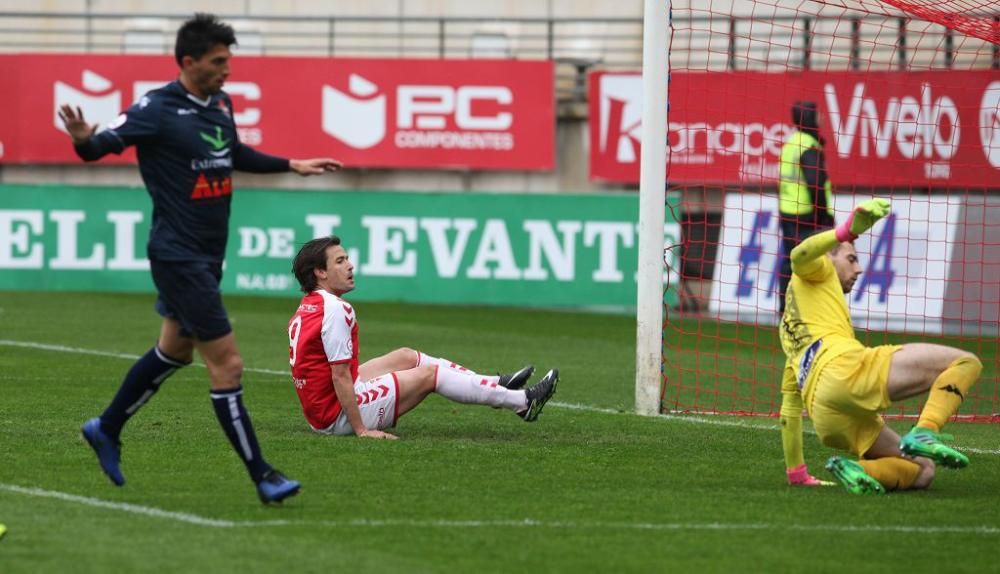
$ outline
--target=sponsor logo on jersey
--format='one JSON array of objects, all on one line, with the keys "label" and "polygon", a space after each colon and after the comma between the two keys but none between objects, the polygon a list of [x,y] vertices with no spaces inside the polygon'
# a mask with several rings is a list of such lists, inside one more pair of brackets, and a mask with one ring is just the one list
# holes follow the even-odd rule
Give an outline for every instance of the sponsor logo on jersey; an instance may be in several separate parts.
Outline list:
[{"label": "sponsor logo on jersey", "polygon": [[127,113],[121,113],[111,122],[108,125],[106,129],[113,130],[118,128],[125,124],[127,120]]},{"label": "sponsor logo on jersey", "polygon": [[221,168],[232,169],[232,159],[228,157],[223,158],[207,159],[195,159],[191,160],[191,167],[192,171],[199,171],[211,169],[217,169]]},{"label": "sponsor logo on jersey", "polygon": [[228,154],[229,150],[228,146],[231,140],[227,138],[223,137],[221,126],[216,126],[214,135],[206,132],[199,132],[200,138],[209,144],[213,148],[208,152],[215,157],[222,157]]},{"label": "sponsor logo on jersey", "polygon": [[817,339],[804,353],[799,364],[800,369],[797,384],[800,390],[802,390],[811,370],[822,343],[822,339]]},{"label": "sponsor logo on jersey", "polygon": [[208,177],[202,172],[197,179],[190,197],[194,200],[213,198],[232,195],[232,182],[231,177],[227,176],[223,177]]}]

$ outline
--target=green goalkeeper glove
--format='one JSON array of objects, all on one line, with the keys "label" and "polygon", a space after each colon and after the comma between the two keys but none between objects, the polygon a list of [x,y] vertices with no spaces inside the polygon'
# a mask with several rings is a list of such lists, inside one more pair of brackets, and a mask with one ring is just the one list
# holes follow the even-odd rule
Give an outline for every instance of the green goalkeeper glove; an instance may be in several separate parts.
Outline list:
[{"label": "green goalkeeper glove", "polygon": [[843,242],[848,241],[852,242],[857,239],[859,235],[869,230],[878,221],[890,213],[890,202],[885,199],[877,198],[870,200],[864,201],[857,205],[847,220],[836,228],[836,236],[838,241]]}]

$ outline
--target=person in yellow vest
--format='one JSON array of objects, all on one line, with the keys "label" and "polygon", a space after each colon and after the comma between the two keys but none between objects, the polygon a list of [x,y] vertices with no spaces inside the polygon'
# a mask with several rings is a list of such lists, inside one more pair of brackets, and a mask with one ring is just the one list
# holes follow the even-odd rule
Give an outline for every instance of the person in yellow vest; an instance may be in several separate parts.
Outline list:
[{"label": "person in yellow vest", "polygon": [[[934,344],[913,343],[867,347],[856,338],[845,298],[862,272],[853,241],[890,213],[890,202],[882,198],[859,203],[847,219],[835,229],[821,231],[804,240],[791,253],[793,276],[789,286],[787,304],[778,334],[787,360],[783,371],[781,418],[783,448],[788,481],[792,484],[814,485],[822,483],[808,473],[803,456],[801,415],[804,406],[823,445],[853,454],[858,460],[841,456],[831,456],[825,467],[839,483],[852,494],[879,494],[893,490],[923,489],[931,486],[937,465],[955,469],[969,466],[968,456],[942,442],[951,438],[940,430],[958,410],[984,368],[979,358],[962,349]],[[903,437],[885,424],[881,416],[893,403],[926,393],[927,397],[915,426]]]},{"label": "person in yellow vest", "polygon": [[832,228],[834,224],[832,186],[826,169],[822,138],[819,133],[820,115],[814,101],[796,101],[792,108],[792,119],[796,130],[784,141],[780,158],[779,206],[782,237],[783,256],[779,279],[779,312],[784,312],[787,287],[792,275],[790,253],[803,239],[819,230]]}]

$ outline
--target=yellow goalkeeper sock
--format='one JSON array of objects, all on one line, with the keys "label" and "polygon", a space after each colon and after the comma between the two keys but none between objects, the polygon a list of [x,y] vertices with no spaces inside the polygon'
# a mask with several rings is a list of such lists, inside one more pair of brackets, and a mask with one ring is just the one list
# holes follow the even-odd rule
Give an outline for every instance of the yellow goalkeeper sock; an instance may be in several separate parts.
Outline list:
[{"label": "yellow goalkeeper sock", "polygon": [[941,373],[933,383],[927,399],[916,426],[929,429],[935,432],[939,432],[949,418],[956,413],[966,394],[978,379],[982,369],[982,364],[977,357],[970,355],[955,360]]},{"label": "yellow goalkeeper sock", "polygon": [[858,461],[868,475],[874,478],[888,490],[905,490],[911,488],[920,473],[921,467],[917,463],[898,457],[887,457],[871,460],[862,460]]}]

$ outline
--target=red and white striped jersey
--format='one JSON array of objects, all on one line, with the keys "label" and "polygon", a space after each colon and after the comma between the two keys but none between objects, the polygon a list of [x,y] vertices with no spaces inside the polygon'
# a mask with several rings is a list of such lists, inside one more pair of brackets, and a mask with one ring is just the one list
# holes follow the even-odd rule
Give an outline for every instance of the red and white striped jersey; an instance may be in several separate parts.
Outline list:
[{"label": "red and white striped jersey", "polygon": [[349,363],[353,383],[358,379],[359,330],[353,306],[336,296],[321,289],[304,296],[288,325],[290,362],[293,380],[307,421],[314,429],[321,430],[331,426],[342,411],[333,386],[331,364]]}]

